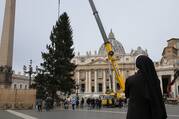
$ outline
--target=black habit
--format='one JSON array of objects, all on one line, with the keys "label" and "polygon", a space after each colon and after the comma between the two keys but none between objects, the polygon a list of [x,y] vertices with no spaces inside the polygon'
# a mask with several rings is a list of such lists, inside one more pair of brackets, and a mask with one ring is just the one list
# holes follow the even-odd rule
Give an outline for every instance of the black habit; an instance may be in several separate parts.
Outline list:
[{"label": "black habit", "polygon": [[152,61],[149,57],[142,55],[137,58],[136,63],[137,68],[139,69],[137,73],[130,77],[126,79],[125,88],[125,94],[126,98],[129,98],[128,110],[127,115],[127,119],[166,119],[167,117],[165,106],[163,100],[161,91],[160,86],[160,82],[156,73],[153,62]]}]

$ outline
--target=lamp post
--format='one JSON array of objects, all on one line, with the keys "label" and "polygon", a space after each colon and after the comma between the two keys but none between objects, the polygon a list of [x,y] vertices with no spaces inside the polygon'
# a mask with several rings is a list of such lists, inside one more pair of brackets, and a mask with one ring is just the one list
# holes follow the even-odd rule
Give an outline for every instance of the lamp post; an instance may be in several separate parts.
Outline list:
[{"label": "lamp post", "polygon": [[[27,66],[24,65],[23,68],[25,74],[28,74],[29,75],[29,89],[31,85],[31,78],[32,78],[31,76],[32,76],[32,74],[36,74],[36,71],[35,72],[33,71],[33,67],[32,67],[32,60],[30,60],[30,63],[28,67],[28,71],[27,71]],[[38,68],[36,67],[36,68]],[[37,70],[37,69],[36,70]]]}]

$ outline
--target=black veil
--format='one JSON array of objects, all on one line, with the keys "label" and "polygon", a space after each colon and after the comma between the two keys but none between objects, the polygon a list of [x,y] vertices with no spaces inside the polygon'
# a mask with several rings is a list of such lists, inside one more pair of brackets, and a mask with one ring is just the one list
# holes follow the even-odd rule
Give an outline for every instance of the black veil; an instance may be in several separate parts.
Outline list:
[{"label": "black veil", "polygon": [[136,62],[136,67],[140,70],[137,72],[141,72],[144,77],[145,87],[145,93],[144,97],[149,100],[150,106],[151,107],[152,119],[165,119],[167,116],[165,106],[164,104],[162,95],[160,86],[160,82],[157,75],[154,65],[153,61],[148,57],[144,55],[141,55],[137,57]]}]

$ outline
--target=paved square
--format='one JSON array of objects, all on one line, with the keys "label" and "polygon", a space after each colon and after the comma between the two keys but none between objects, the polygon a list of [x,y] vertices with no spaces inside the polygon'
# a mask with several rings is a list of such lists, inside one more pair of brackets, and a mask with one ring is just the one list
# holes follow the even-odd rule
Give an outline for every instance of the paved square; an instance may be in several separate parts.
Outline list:
[{"label": "paved square", "polygon": [[[34,110],[15,110],[11,111],[7,110],[1,110],[0,113],[0,119],[126,119],[126,113],[127,109],[125,108],[120,109],[118,108],[104,108],[100,110],[90,110],[86,109],[80,110],[82,109],[74,110],[75,111],[71,110],[57,109],[47,112],[43,111],[44,112],[38,112]],[[166,105],[167,109],[168,118],[166,119],[179,119],[179,105]],[[17,111],[17,115],[16,113]]]}]

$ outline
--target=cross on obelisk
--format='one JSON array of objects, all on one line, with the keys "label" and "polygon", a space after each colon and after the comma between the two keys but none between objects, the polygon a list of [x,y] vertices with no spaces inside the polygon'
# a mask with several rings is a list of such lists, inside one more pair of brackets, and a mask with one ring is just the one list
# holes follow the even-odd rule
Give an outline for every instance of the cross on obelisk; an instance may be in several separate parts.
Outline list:
[{"label": "cross on obelisk", "polygon": [[13,50],[14,31],[15,17],[15,6],[16,0],[6,0],[5,10],[4,15],[3,27],[1,39],[0,48],[0,88],[9,87],[11,83],[12,70],[12,66]]}]

